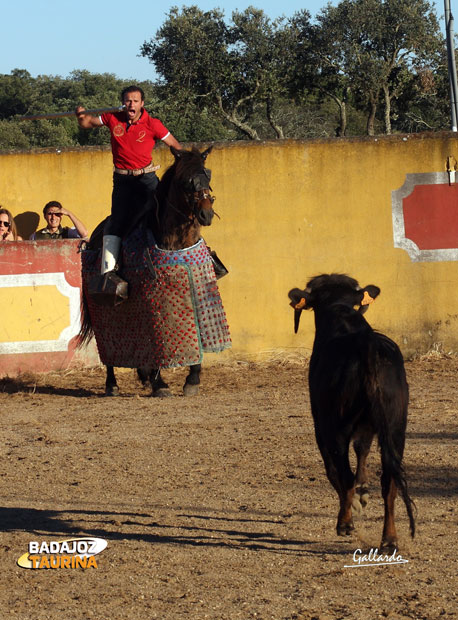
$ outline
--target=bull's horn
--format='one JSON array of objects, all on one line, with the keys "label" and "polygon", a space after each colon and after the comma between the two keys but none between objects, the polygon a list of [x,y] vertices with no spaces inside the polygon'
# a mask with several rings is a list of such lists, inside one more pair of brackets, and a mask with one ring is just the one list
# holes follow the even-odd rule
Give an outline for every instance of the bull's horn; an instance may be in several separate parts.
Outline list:
[{"label": "bull's horn", "polygon": [[297,333],[299,327],[300,319],[302,311],[302,308],[296,308],[294,312],[294,332]]}]

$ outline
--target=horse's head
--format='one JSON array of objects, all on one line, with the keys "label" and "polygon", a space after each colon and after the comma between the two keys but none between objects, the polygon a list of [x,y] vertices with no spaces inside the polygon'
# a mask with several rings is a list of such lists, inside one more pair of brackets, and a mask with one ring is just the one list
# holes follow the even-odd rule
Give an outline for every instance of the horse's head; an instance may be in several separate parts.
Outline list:
[{"label": "horse's head", "polygon": [[185,216],[191,220],[195,218],[200,225],[205,226],[211,225],[215,213],[213,209],[213,204],[216,198],[211,195],[210,178],[211,180],[211,170],[205,167],[205,161],[208,155],[213,150],[211,146],[201,153],[195,147],[190,151],[178,150],[171,146],[171,151],[175,158],[174,166],[175,170],[174,180],[175,184],[179,186],[185,198],[186,205],[182,205],[182,211]]}]

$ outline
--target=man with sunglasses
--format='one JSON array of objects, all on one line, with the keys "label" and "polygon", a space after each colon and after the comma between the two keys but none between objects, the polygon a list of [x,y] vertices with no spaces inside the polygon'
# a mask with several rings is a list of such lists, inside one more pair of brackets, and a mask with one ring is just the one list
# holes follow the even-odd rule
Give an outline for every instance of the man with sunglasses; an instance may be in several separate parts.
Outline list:
[{"label": "man with sunglasses", "polygon": [[152,151],[157,140],[161,140],[170,147],[182,148],[180,144],[158,118],[151,118],[144,108],[144,92],[139,86],[133,85],[124,89],[120,96],[125,110],[114,113],[105,113],[98,117],[87,114],[82,106],[78,106],[75,111],[80,128],[91,129],[106,125],[111,133],[111,140],[114,168],[111,218],[104,232],[101,270],[102,274],[111,271],[115,268],[121,244],[121,238],[125,229],[125,218],[134,223],[151,207],[158,180],[152,160]]},{"label": "man with sunglasses", "polygon": [[[60,202],[56,201],[50,201],[45,206],[43,210],[44,219],[47,223],[46,227],[34,233],[30,236],[30,240],[74,239],[77,238],[84,238],[88,236],[88,231],[82,222],[71,212],[63,208]],[[61,226],[62,216],[66,216],[74,223],[72,228]]]}]

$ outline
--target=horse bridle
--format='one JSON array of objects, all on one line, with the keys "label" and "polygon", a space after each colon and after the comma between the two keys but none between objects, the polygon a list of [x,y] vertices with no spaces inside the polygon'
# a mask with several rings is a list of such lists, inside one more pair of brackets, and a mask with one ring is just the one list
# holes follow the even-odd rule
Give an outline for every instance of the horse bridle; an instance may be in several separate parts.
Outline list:
[{"label": "horse bridle", "polygon": [[[203,171],[198,173],[189,179],[189,181],[185,184],[184,191],[187,201],[190,206],[190,211],[189,215],[185,215],[180,211],[168,200],[168,206],[181,215],[184,219],[188,219],[192,220],[198,217],[199,207],[200,203],[205,200],[209,200],[212,206],[217,197],[211,195],[212,188],[209,183],[211,176],[211,170],[204,168]],[[211,208],[211,212],[219,218],[219,215]]]},{"label": "horse bridle", "polygon": [[[191,212],[194,217],[197,217],[197,213],[201,202],[205,200],[209,200],[212,206],[216,198],[210,194],[212,190],[210,185],[211,175],[211,170],[203,167],[203,170],[192,177],[189,181],[190,193],[187,193],[188,200],[191,205]],[[190,200],[189,198],[192,193],[192,197]],[[213,208],[211,209],[214,214]]]},{"label": "horse bridle", "polygon": [[[217,198],[210,194],[211,188],[210,186],[205,189],[203,188],[197,191],[193,192],[192,197],[190,201],[191,205],[191,213],[193,216],[197,216],[198,209],[201,202],[205,200],[209,200],[212,206]],[[214,212],[213,207],[211,209],[214,214],[218,215]]]}]

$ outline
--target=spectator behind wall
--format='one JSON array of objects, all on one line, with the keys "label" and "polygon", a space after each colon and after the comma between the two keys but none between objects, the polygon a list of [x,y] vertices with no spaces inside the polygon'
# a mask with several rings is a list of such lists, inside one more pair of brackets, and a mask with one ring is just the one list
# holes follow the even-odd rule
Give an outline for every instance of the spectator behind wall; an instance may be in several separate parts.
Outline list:
[{"label": "spectator behind wall", "polygon": [[22,237],[18,236],[16,226],[14,220],[11,213],[6,209],[5,209],[0,206],[0,241],[22,241]]},{"label": "spectator behind wall", "polygon": [[[37,231],[30,236],[30,240],[72,239],[81,238],[86,238],[88,235],[88,231],[82,222],[71,212],[63,208],[60,202],[56,201],[50,201],[45,206],[43,210],[44,219],[47,223],[46,227]],[[66,216],[74,223],[72,228],[61,226],[62,216]]]}]

